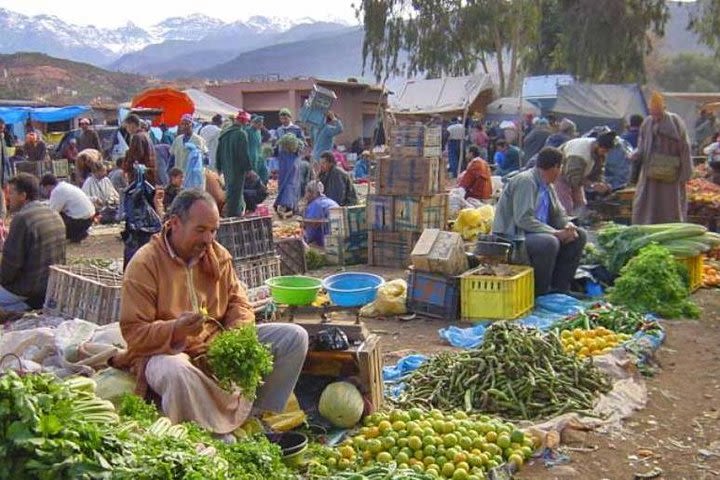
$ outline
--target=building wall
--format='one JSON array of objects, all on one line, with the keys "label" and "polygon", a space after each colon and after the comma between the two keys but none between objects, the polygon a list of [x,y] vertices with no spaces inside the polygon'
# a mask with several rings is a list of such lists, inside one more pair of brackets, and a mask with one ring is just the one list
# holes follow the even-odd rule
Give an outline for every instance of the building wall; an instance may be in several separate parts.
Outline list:
[{"label": "building wall", "polygon": [[[276,111],[284,107],[291,108],[296,118],[302,105],[312,89],[313,80],[292,80],[273,82],[247,82],[210,86],[205,89],[210,94],[226,102],[251,112],[265,112]],[[338,97],[331,108],[344,123],[344,132],[336,138],[336,143],[348,147],[356,138],[366,136],[367,125],[377,116],[378,101],[385,105],[388,97],[377,90],[372,90],[356,85],[348,85],[318,80],[317,85],[333,90]],[[276,126],[268,122],[269,129]]]}]

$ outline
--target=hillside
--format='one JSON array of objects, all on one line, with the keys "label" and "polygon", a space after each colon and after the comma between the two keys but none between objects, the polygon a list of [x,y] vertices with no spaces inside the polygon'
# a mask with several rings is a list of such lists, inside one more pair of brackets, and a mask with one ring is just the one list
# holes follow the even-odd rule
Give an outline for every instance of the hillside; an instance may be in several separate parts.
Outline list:
[{"label": "hillside", "polygon": [[148,87],[151,83],[149,79],[140,75],[110,72],[88,64],[59,59],[44,54],[23,52],[9,55],[0,55],[0,99],[28,99],[45,101],[58,104],[75,103],[88,103],[92,101],[109,101],[119,102],[126,101],[136,93]]},{"label": "hillside", "polygon": [[241,54],[230,61],[199,72],[195,75],[204,78],[224,80],[243,78],[255,75],[270,74],[279,74],[284,77],[311,76],[332,79],[342,79],[362,76],[362,50],[363,32],[362,28],[358,27],[346,30],[338,35],[270,46]]}]

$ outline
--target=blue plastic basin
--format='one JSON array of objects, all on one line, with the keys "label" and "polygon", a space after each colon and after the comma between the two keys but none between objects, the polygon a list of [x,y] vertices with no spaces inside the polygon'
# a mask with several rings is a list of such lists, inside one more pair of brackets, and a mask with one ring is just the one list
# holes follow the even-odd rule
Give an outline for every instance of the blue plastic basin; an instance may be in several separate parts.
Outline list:
[{"label": "blue plastic basin", "polygon": [[383,278],[377,275],[367,273],[347,272],[326,277],[323,281],[323,286],[328,293],[331,301],[335,305],[343,307],[354,307],[363,306],[374,301],[377,295],[378,288],[385,282]]}]

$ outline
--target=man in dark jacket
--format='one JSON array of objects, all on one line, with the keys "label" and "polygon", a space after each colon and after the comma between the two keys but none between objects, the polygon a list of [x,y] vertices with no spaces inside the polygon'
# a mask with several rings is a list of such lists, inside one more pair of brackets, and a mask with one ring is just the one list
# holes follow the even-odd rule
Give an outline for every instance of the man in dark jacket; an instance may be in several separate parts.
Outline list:
[{"label": "man in dark jacket", "polygon": [[91,126],[89,118],[83,118],[79,120],[79,125],[82,131],[77,141],[77,148],[78,152],[89,148],[103,152],[98,134]]},{"label": "man in dark jacket", "polygon": [[252,169],[248,146],[248,139],[243,124],[245,116],[238,114],[234,124],[222,131],[219,136],[216,158],[216,168],[224,177],[227,195],[226,206],[226,216],[230,217],[243,216],[245,209],[245,202],[243,193],[246,173]]},{"label": "man in dark jacket", "polygon": [[357,194],[353,183],[348,174],[337,167],[336,161],[332,152],[326,151],[321,154],[319,179],[324,187],[324,192],[327,197],[333,200],[340,206],[351,206],[358,204]]},{"label": "man in dark jacket", "polygon": [[529,159],[535,155],[544,147],[548,137],[552,134],[548,120],[544,118],[539,118],[528,135],[524,138],[523,145],[524,158]]},{"label": "man in dark jacket", "polygon": [[23,311],[32,308],[41,308],[45,299],[50,265],[65,263],[66,257],[65,225],[59,214],[48,207],[38,202],[40,189],[38,179],[31,174],[21,173],[9,181],[9,201],[10,209],[15,212],[8,236],[4,244],[0,268],[0,309],[12,311]]}]

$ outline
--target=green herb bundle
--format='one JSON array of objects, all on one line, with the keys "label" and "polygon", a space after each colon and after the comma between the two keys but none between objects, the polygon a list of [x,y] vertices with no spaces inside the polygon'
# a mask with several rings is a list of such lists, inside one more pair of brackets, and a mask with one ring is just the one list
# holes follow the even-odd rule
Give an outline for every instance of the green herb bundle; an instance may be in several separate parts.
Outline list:
[{"label": "green herb bundle", "polygon": [[643,313],[654,313],[664,318],[699,318],[700,310],[689,298],[690,292],[686,282],[683,278],[683,267],[678,264],[672,254],[665,247],[655,244],[651,244],[641,249],[639,254],[633,258],[622,268],[620,276],[613,287],[609,289],[608,300],[613,303],[626,306],[632,310]]},{"label": "green herb bundle", "polygon": [[261,344],[258,338],[256,327],[251,325],[225,331],[220,333],[211,341],[207,355],[208,364],[222,387],[229,391],[237,387],[244,397],[251,400],[255,398],[257,387],[261,384],[263,377],[271,372],[273,367],[273,358],[268,346]]}]

